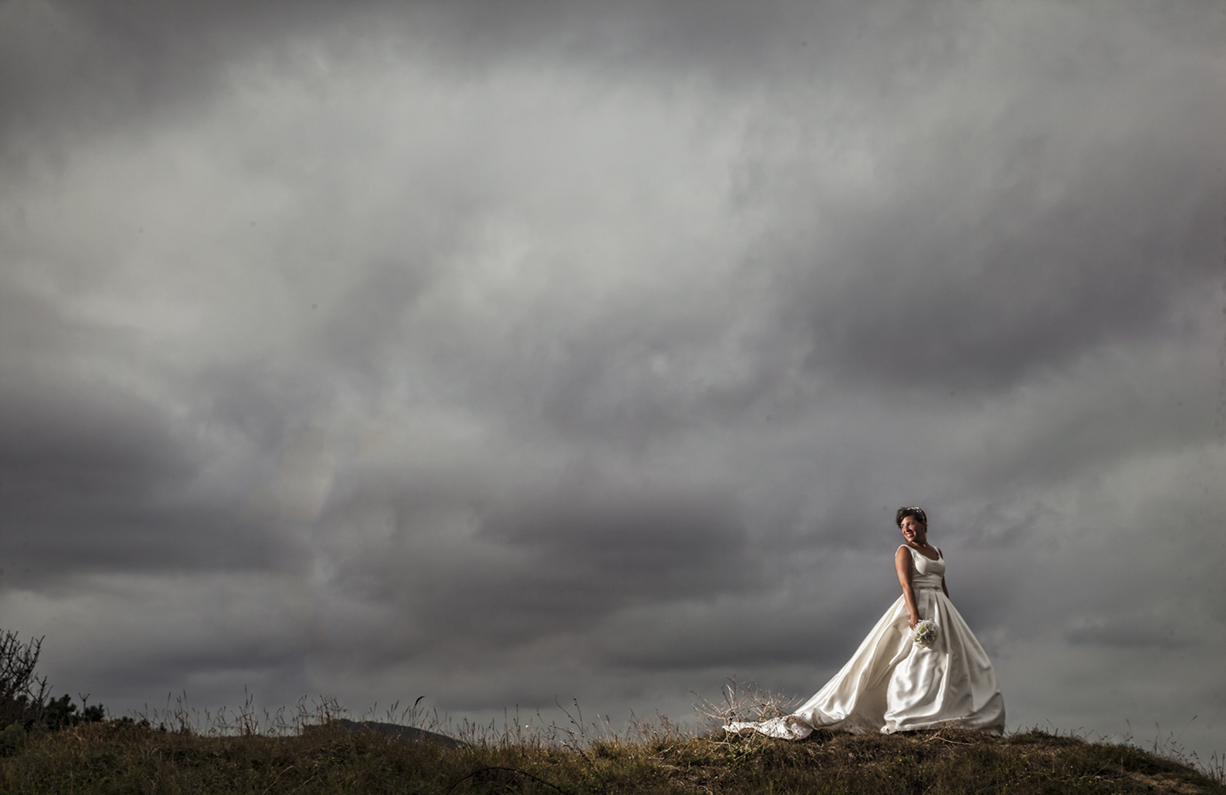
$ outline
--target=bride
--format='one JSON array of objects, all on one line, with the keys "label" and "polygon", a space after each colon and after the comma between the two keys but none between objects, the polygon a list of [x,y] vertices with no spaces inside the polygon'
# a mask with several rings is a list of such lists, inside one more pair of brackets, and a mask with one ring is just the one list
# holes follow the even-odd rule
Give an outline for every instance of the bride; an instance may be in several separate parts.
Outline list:
[{"label": "bride", "polygon": [[[818,728],[857,732],[876,731],[887,733],[944,727],[977,729],[998,735],[1003,732],[1005,716],[1004,704],[990,660],[949,598],[945,580],[946,561],[940,550],[927,542],[927,515],[918,507],[899,508],[895,518],[905,541],[895,553],[895,567],[903,594],[877,623],[845,666],[815,695],[790,715],[761,722],[734,722],[725,727],[728,732],[750,730],[785,739],[802,739]],[[936,627],[935,639],[915,635],[917,626],[926,633],[929,622]]]}]

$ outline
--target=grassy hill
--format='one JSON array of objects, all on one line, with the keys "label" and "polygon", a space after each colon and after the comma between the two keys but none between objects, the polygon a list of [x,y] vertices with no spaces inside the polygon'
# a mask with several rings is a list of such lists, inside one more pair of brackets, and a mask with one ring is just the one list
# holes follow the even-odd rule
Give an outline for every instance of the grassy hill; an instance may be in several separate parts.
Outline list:
[{"label": "grassy hill", "polygon": [[449,748],[428,742],[408,742],[375,732],[356,733],[337,722],[307,727],[292,736],[206,736],[188,730],[168,731],[130,722],[86,723],[59,731],[21,732],[16,726],[0,735],[0,793],[235,793],[257,795],[336,793],[564,793],[1047,793],[1060,792],[1165,793],[1226,793],[1219,768],[1212,777],[1187,765],[1125,745],[1099,744],[1037,731],[996,738],[969,731],[944,730],[903,735],[854,735],[819,732],[804,742],[794,743],[758,737],[689,736],[670,727],[641,729],[634,736],[556,743],[519,732],[503,735],[499,740]]}]

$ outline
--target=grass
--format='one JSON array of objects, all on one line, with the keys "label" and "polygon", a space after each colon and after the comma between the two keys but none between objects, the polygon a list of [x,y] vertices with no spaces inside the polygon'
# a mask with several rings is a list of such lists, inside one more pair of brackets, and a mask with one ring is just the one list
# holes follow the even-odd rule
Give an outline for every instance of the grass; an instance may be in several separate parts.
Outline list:
[{"label": "grass", "polygon": [[469,745],[451,749],[349,732],[334,721],[341,711],[332,701],[258,719],[248,703],[237,711],[201,716],[177,706],[133,719],[82,724],[67,729],[0,736],[0,793],[169,793],[229,793],[259,795],[330,793],[416,793],[446,795],[499,792],[615,795],[619,793],[1226,793],[1223,775],[1129,745],[1101,743],[1034,730],[999,738],[957,729],[894,735],[818,732],[804,742],[787,742],[754,735],[730,738],[715,730],[693,735],[661,717],[649,722],[633,722],[623,733],[585,724],[576,707],[567,726],[509,716],[501,729],[464,723],[457,727],[441,726],[438,716],[419,712],[417,704],[395,717],[426,730],[448,729]]}]

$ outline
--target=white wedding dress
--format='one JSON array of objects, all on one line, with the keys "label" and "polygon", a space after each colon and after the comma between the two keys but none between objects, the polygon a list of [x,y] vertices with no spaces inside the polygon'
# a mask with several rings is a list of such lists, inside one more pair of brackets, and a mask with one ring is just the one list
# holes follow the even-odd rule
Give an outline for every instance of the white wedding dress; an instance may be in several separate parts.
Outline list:
[{"label": "white wedding dress", "polygon": [[920,618],[934,621],[939,633],[930,649],[913,643],[905,600],[901,595],[871,631],[848,662],[820,691],[790,715],[761,722],[735,722],[725,727],[728,732],[755,730],[769,736],[796,740],[805,738],[817,728],[857,732],[876,731],[887,733],[945,727],[977,729],[998,735],[1004,731],[1005,705],[989,658],[942,588],[946,564],[943,554],[933,561],[906,545],[914,560],[913,587]]}]

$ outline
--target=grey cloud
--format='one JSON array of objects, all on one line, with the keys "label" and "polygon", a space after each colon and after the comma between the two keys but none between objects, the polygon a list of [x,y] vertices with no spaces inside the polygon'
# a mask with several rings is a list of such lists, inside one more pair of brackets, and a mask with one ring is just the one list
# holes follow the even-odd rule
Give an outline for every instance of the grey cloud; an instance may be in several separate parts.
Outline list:
[{"label": "grey cloud", "polygon": [[[696,80],[708,88],[759,90],[766,87],[854,81],[875,96],[910,90],[923,79],[957,65],[992,22],[989,11],[950,2],[918,9],[899,2],[868,16],[850,3],[674,3],[430,2],[396,3],[254,2],[95,4],[70,0],[42,3],[8,0],[0,32],[5,41],[4,114],[9,126],[0,130],[11,163],[39,153],[49,138],[61,141],[139,123],[155,113],[189,113],[227,86],[232,65],[253,60],[278,64],[287,71],[310,71],[302,48],[324,52],[337,61],[387,55],[382,39],[392,34],[395,55],[417,54],[464,80],[482,79],[506,64],[564,63],[588,69],[595,81],[650,80],[666,92],[681,91]],[[1072,30],[1082,31],[1095,20],[1087,13],[1068,15]]]},{"label": "grey cloud", "polygon": [[[396,349],[404,344],[398,322],[410,310],[415,299],[424,289],[426,278],[421,272],[424,268],[393,260],[374,263],[368,278],[360,282],[346,295],[328,309],[330,316],[317,329],[319,343],[331,356],[337,366],[345,369],[370,370],[396,355]],[[358,369],[358,362],[366,366]]]},{"label": "grey cloud", "polygon": [[542,416],[562,433],[592,435],[641,446],[676,432],[714,421],[731,421],[746,414],[756,403],[776,393],[787,372],[773,369],[786,364],[786,354],[748,341],[727,346],[713,336],[711,319],[659,318],[644,334],[645,317],[629,313],[599,325],[582,338],[563,343],[563,360],[550,376],[541,399]]},{"label": "grey cloud", "polygon": [[[799,316],[814,340],[809,366],[840,372],[855,380],[917,383],[952,389],[1006,389],[1033,374],[1063,369],[1085,352],[1105,343],[1165,333],[1173,301],[1214,283],[1218,265],[1213,254],[1220,191],[1187,152],[1154,153],[1147,129],[1126,145],[1083,154],[1073,172],[1060,175],[1060,199],[1043,199],[1039,186],[997,185],[990,164],[963,162],[950,152],[956,176],[930,171],[931,183],[907,190],[912,199],[855,219],[833,249],[813,251],[810,273],[787,306],[787,314]],[[1021,172],[1053,172],[1065,157],[1037,155]],[[847,288],[828,290],[825,275],[830,268],[850,274]],[[983,197],[970,206],[959,194],[970,189]]]},{"label": "grey cloud", "polygon": [[536,551],[561,569],[573,571],[580,580],[599,575],[605,586],[630,598],[682,595],[696,584],[715,580],[731,586],[744,580],[746,540],[735,503],[714,493],[670,496],[637,493],[585,495],[583,488],[564,488],[546,504],[486,519],[482,534],[517,548]]},{"label": "grey cloud", "polygon": [[42,384],[25,382],[25,395],[8,390],[0,399],[0,501],[5,507],[0,539],[12,573],[22,572],[16,582],[25,585],[91,571],[237,569],[262,566],[269,560],[259,527],[232,514],[229,506],[212,504],[215,494],[193,494],[191,487],[203,462],[160,412],[125,393],[96,383]]},{"label": "grey cloud", "polygon": [[413,615],[420,630],[413,644],[446,644],[449,637],[520,645],[538,637],[585,630],[627,605],[655,602],[665,603],[698,594],[717,594],[744,590],[754,582],[754,563],[745,551],[745,534],[738,521],[734,504],[709,496],[627,491],[577,497],[561,489],[547,502],[502,507],[494,503],[474,524],[471,537],[433,542],[423,524],[431,521],[429,513],[400,515],[401,543],[393,569],[399,570],[398,603]]},{"label": "grey cloud", "polygon": [[1176,628],[1169,625],[1157,624],[1142,617],[1134,617],[1130,619],[1115,619],[1110,622],[1099,621],[1070,628],[1066,633],[1067,640],[1076,645],[1090,644],[1119,649],[1143,647],[1157,647],[1165,649],[1177,649],[1190,645],[1192,641],[1180,635]]},{"label": "grey cloud", "polygon": [[[672,605],[658,604],[622,615],[601,626],[597,644],[603,661],[622,669],[647,671],[690,670],[752,671],[787,665],[816,669],[838,669],[895,597],[880,586],[889,584],[887,569],[840,571],[827,564],[809,574],[819,586],[813,589],[791,585],[799,598],[784,606],[763,595],[764,587],[730,600],[726,594],[713,594]],[[829,594],[841,588],[858,598],[831,598]]]},{"label": "grey cloud", "polygon": [[21,171],[28,158],[40,156],[48,143],[66,144],[102,130],[122,128],[159,111],[190,112],[192,105],[218,88],[225,78],[224,67],[230,59],[273,44],[311,20],[331,15],[326,4],[296,4],[293,15],[285,15],[286,4],[185,3],[170,7],[160,3],[103,4],[69,1],[42,3],[8,0],[0,10],[3,68],[0,144],[5,164]]}]

